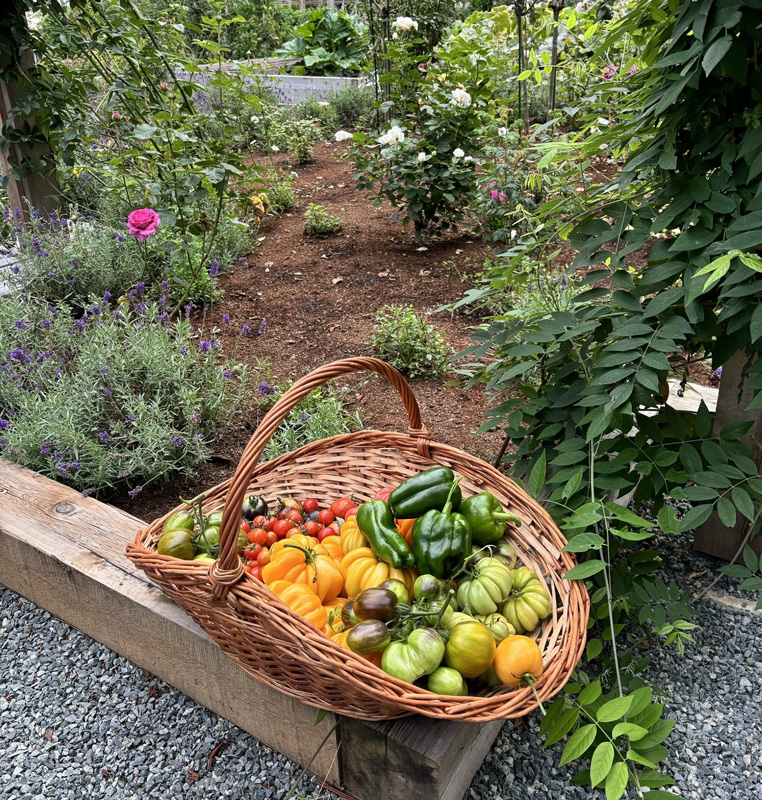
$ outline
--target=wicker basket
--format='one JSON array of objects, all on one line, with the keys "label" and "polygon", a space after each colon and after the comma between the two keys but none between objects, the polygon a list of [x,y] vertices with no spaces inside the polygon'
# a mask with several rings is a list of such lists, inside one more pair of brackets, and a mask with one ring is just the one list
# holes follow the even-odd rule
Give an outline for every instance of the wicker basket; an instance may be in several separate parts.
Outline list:
[{"label": "wicker basket", "polygon": [[[375,358],[357,358],[333,362],[297,381],[272,407],[247,445],[233,478],[207,492],[204,507],[207,512],[224,507],[219,560],[211,565],[180,560],[156,553],[165,516],[138,533],[126,555],[190,615],[230,657],[257,679],[308,704],[353,717],[370,720],[389,719],[416,713],[436,718],[478,722],[521,717],[537,706],[530,689],[486,689],[477,696],[457,697],[440,696],[387,675],[371,663],[340,647],[275,597],[265,585],[245,572],[236,551],[242,503],[252,491],[272,500],[276,496],[315,497],[324,505],[343,495],[366,501],[383,485],[393,485],[438,463],[452,468],[460,477],[464,496],[488,489],[523,520],[521,527],[508,529],[522,563],[546,577],[554,609],[534,635],[542,650],[546,670],[535,686],[544,701],[558,692],[567,681],[584,648],[589,599],[582,583],[564,581],[562,577],[574,564],[570,555],[561,551],[566,542],[546,511],[509,479],[484,462],[460,450],[430,441],[411,388],[397,370]],[[401,396],[411,424],[406,434],[366,430],[317,441],[267,463],[257,465],[266,444],[291,409],[313,389],[338,376],[368,369],[387,379]]]}]

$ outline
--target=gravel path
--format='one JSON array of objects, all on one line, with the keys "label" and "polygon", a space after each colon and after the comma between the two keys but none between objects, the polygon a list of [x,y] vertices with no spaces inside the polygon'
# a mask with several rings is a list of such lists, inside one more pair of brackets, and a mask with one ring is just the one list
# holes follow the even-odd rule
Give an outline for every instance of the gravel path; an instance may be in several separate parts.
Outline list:
[{"label": "gravel path", "polygon": [[[287,759],[69,626],[4,588],[0,588],[0,796],[1,800],[79,799],[212,798],[237,800],[283,798],[298,769]],[[648,676],[666,691],[666,715],[678,722],[668,742],[671,755],[667,766],[677,780],[677,790],[688,800],[757,800],[762,796],[762,616],[731,611],[705,600],[698,607],[696,642],[682,659],[673,649],[659,654]],[[590,791],[568,784],[572,770],[557,767],[561,744],[545,752],[534,733],[540,721],[535,713],[526,725],[507,723],[465,797],[481,800],[525,800],[529,798],[591,798]],[[665,563],[681,564],[683,575],[709,570],[702,580],[708,581],[719,562],[696,555],[677,539],[671,541]],[[318,790],[314,780],[304,778],[299,789],[302,798],[333,800],[333,794]],[[228,741],[207,771],[208,755],[223,739]]]}]

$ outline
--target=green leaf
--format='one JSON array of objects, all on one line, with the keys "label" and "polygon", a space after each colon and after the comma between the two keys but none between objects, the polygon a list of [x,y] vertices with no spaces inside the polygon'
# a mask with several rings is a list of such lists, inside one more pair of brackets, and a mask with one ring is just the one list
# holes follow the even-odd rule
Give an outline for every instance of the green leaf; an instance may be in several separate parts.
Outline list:
[{"label": "green leaf", "polygon": [[619,719],[627,714],[632,704],[632,696],[625,696],[623,697],[618,697],[603,704],[598,710],[596,715],[599,722],[611,722]]},{"label": "green leaf", "polygon": [[528,481],[528,491],[531,496],[535,498],[539,497],[539,495],[545,483],[546,471],[546,452],[543,450],[531,471]]},{"label": "green leaf", "polygon": [[562,766],[582,756],[594,742],[597,731],[597,726],[593,724],[589,724],[581,727],[570,736],[564,748],[559,765]]},{"label": "green leaf", "polygon": [[722,60],[732,45],[733,39],[730,33],[716,40],[707,50],[702,60],[702,67],[706,76],[709,76]]},{"label": "green leaf", "polygon": [[315,723],[313,724],[318,725],[323,720],[327,713],[328,713],[326,709],[320,709],[317,714]]},{"label": "green leaf", "polygon": [[626,764],[620,761],[614,764],[605,781],[605,788],[606,800],[618,800],[622,797],[627,786],[629,773]]},{"label": "green leaf", "polygon": [[695,424],[695,433],[698,438],[706,438],[710,433],[712,422],[712,416],[703,400],[702,400],[696,413]]},{"label": "green leaf", "polygon": [[762,303],[756,305],[752,314],[750,325],[750,332],[751,342],[753,343],[762,338]]},{"label": "green leaf", "polygon": [[[594,702],[600,697],[602,690],[600,680],[596,680],[582,689],[578,698],[578,702],[583,706],[592,704]],[[601,640],[592,640],[596,642]]]},{"label": "green leaf", "polygon": [[657,764],[631,749],[627,751],[625,758],[629,760],[647,767],[654,769],[658,769],[658,764]]},{"label": "green leaf", "polygon": [[[686,800],[681,795],[677,795],[660,789],[652,789],[643,795],[645,799],[656,800]],[[675,783],[670,778],[670,784]]]},{"label": "green leaf", "polygon": [[754,505],[747,491],[740,486],[736,486],[732,490],[731,494],[733,502],[738,510],[744,517],[750,521],[754,519]]},{"label": "green leaf", "polygon": [[737,516],[735,506],[725,497],[720,497],[717,504],[717,509],[718,515],[721,521],[725,526],[730,528],[735,525]]},{"label": "green leaf", "polygon": [[616,737],[624,735],[628,736],[633,742],[643,738],[648,733],[647,729],[633,723],[627,722],[617,723],[612,732],[612,737],[616,738]]},{"label": "green leaf", "polygon": [[759,564],[758,557],[752,548],[748,545],[746,545],[743,552],[743,560],[750,572],[755,573]]},{"label": "green leaf", "polygon": [[157,131],[159,129],[155,126],[143,123],[136,126],[133,130],[133,135],[136,139],[143,140],[151,139]]},{"label": "green leaf", "polygon": [[556,723],[559,719],[564,709],[565,705],[563,696],[556,699],[548,708],[546,713],[542,718],[540,725],[540,734],[545,735]]},{"label": "green leaf", "polygon": [[586,552],[593,549],[599,549],[604,543],[603,538],[597,534],[585,532],[572,537],[562,550],[569,552],[577,553]]},{"label": "green leaf", "polygon": [[569,570],[563,578],[567,580],[578,580],[588,578],[602,571],[607,566],[604,561],[597,559],[592,559],[576,566]]},{"label": "green leaf", "polygon": [[599,639],[590,639],[587,644],[586,651],[586,657],[588,661],[590,661],[598,657],[602,651],[602,641]]},{"label": "green leaf", "polygon": [[563,713],[555,724],[553,725],[548,733],[544,746],[547,747],[559,741],[570,732],[576,723],[579,717],[579,709],[569,709]]},{"label": "green leaf", "polygon": [[605,780],[609,773],[612,767],[615,753],[613,745],[608,740],[599,744],[592,755],[590,767],[590,780],[591,786],[595,787]]},{"label": "green leaf", "polygon": [[[674,781],[672,778],[657,771],[651,770],[644,770],[639,772],[639,779],[642,786],[648,788],[674,785]],[[670,797],[675,797],[674,795],[670,795]]]}]

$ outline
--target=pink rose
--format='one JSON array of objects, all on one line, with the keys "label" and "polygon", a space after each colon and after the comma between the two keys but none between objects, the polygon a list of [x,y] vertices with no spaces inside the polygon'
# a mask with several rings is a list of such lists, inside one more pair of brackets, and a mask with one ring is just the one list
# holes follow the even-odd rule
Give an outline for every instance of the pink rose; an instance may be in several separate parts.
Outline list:
[{"label": "pink rose", "polygon": [[118,120],[120,117],[120,116],[118,111],[114,111],[113,114],[113,118],[114,120]]},{"label": "pink rose", "polygon": [[161,221],[157,212],[149,208],[133,210],[129,215],[127,222],[129,233],[135,236],[139,241],[143,242],[150,236],[154,235]]},{"label": "pink rose", "polygon": [[496,190],[491,190],[490,195],[491,195],[491,199],[496,200],[498,199],[499,192]]}]

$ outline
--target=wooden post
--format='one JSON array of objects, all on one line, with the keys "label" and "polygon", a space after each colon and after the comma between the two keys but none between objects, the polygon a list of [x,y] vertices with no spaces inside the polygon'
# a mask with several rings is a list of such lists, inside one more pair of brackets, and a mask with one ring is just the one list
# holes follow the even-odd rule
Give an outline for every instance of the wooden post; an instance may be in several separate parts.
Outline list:
[{"label": "wooden post", "polygon": [[[12,142],[8,152],[0,146],[0,170],[4,179],[9,176],[7,189],[11,206],[20,208],[26,219],[30,211],[25,200],[38,210],[49,212],[59,207],[58,189],[54,166],[31,170],[31,165],[38,166],[51,151],[47,143],[41,142],[31,146],[20,142]],[[19,130],[25,123],[32,129],[36,128],[34,118],[30,117],[21,120],[14,116],[12,111],[22,91],[17,80],[12,77],[7,81],[0,78],[0,145],[3,141],[2,131],[9,122]],[[34,73],[34,56],[30,50],[22,55],[0,52],[0,75],[10,68],[11,75],[13,66],[17,64],[27,74]],[[18,18],[12,9],[6,9],[4,16],[0,16],[0,36],[12,40],[4,28],[12,20],[18,26]]]},{"label": "wooden post", "polygon": [[[754,424],[743,440],[752,452],[754,460],[759,468],[762,463],[762,450],[755,442],[762,442],[762,414],[758,411],[745,411],[752,399],[754,393],[747,388],[750,377],[748,372],[749,358],[745,352],[739,351],[723,366],[717,406],[714,419],[712,435],[717,437],[724,426],[733,422],[750,421]],[[695,534],[694,541],[694,549],[729,561],[735,556],[748,532],[750,522],[739,514],[737,524],[731,528],[724,525],[715,512]],[[757,536],[753,546],[758,553],[762,552],[762,537]]]}]

